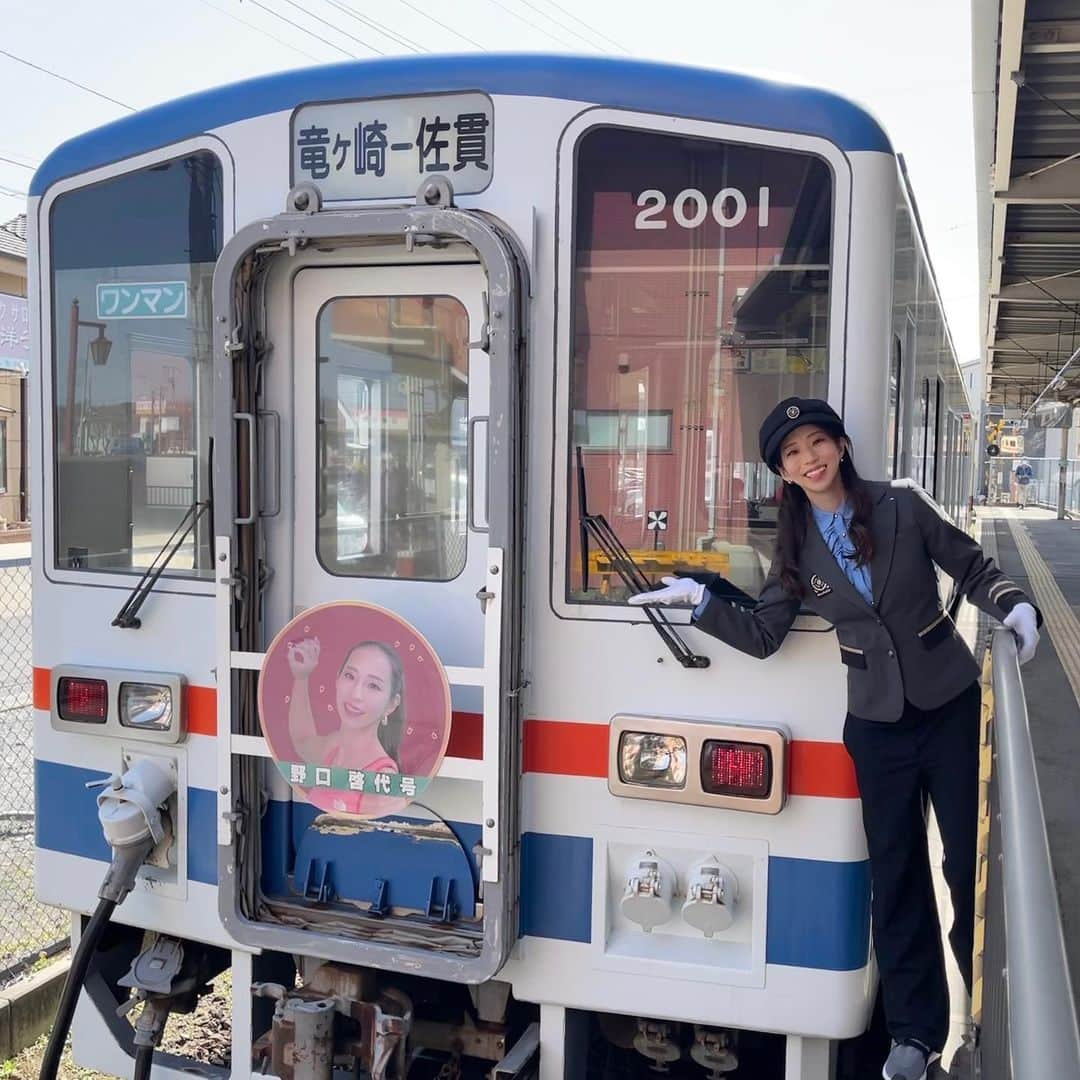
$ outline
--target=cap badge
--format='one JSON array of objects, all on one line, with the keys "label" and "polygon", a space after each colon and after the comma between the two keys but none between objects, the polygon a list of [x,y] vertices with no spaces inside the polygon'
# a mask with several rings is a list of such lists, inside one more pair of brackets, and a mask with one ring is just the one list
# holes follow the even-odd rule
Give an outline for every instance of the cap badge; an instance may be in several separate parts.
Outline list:
[{"label": "cap badge", "polygon": [[787,408],[786,413],[787,417],[792,420],[798,418],[800,414],[799,406],[793,405]]}]

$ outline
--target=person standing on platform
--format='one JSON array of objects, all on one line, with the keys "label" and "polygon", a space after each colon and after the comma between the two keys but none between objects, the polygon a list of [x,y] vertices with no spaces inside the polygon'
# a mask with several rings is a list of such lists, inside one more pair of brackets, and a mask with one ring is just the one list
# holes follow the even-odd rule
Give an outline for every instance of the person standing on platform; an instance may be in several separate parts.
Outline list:
[{"label": "person standing on platform", "polygon": [[764,659],[778,650],[802,607],[832,623],[848,676],[848,710],[842,738],[855,764],[870,859],[873,937],[892,1048],[881,1072],[885,1080],[923,1080],[945,1044],[949,1017],[948,991],[927,846],[924,796],[933,803],[945,852],[944,871],[956,915],[948,938],[970,993],[973,955],[980,705],[979,668],[940,601],[935,564],[945,571],[968,600],[1015,632],[1022,664],[1035,654],[1041,617],[1021,588],[1007,578],[968,535],[950,524],[925,492],[910,482],[872,482],[858,476],[842,418],[823,400],[787,398],[773,409],[758,432],[761,458],[783,480],[774,561],[755,607],[747,609],[723,600],[720,575],[698,574],[663,578],[664,588],[631,596],[629,604],[691,604],[695,626],[745,653]]},{"label": "person standing on platform", "polygon": [[1027,507],[1030,488],[1034,475],[1033,471],[1026,458],[1022,458],[1015,471],[1015,477],[1017,485],[1017,506],[1022,509]]}]

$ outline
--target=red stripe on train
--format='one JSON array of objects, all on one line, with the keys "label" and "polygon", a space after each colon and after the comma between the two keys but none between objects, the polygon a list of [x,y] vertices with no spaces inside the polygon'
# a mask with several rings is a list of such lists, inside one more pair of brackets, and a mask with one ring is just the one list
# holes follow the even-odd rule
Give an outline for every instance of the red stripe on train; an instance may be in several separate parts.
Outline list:
[{"label": "red stripe on train", "polygon": [[[602,778],[608,776],[608,726],[601,724],[529,719],[524,724],[523,768],[526,773]],[[789,745],[789,794],[841,798],[858,798],[858,790],[852,761],[842,743],[794,739]],[[481,713],[454,711],[447,753],[451,757],[479,760],[483,755],[483,726]],[[187,685],[185,706],[188,733],[213,736],[217,734],[216,693],[215,688]],[[36,708],[51,708],[50,669],[33,668],[33,700]]]},{"label": "red stripe on train", "polygon": [[[524,732],[524,772],[606,778],[608,774],[608,725],[539,720],[526,720]],[[839,798],[858,798],[858,791],[853,764],[843,744],[808,740],[793,740],[789,745],[789,773],[788,790],[790,794]]]}]

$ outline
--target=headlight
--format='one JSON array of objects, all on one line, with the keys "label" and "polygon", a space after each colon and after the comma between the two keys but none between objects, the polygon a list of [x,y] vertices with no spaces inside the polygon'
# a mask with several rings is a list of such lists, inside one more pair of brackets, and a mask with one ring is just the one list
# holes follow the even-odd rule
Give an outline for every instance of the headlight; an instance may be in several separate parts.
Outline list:
[{"label": "headlight", "polygon": [[173,702],[172,691],[169,686],[145,683],[124,682],[120,685],[119,702],[120,723],[126,727],[147,731],[167,731],[171,727],[173,716]]},{"label": "headlight", "polygon": [[619,748],[619,767],[621,779],[625,783],[661,788],[685,788],[687,771],[687,748],[685,738],[653,733],[623,732]]}]

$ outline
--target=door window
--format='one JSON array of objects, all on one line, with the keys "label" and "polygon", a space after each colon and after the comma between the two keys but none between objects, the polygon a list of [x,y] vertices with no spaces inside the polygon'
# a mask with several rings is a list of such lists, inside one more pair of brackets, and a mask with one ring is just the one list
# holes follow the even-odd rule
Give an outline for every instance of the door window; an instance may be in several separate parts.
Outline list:
[{"label": "door window", "polygon": [[449,580],[461,574],[466,560],[468,403],[468,315],[459,300],[448,296],[413,296],[338,297],[322,307],[317,325],[318,413],[316,473],[318,513],[316,547],[320,562],[330,573],[345,576]]}]

